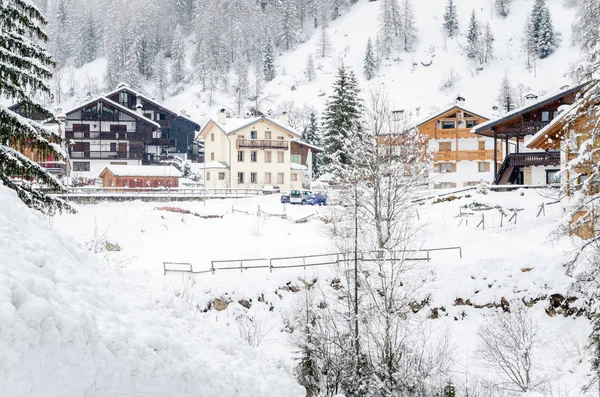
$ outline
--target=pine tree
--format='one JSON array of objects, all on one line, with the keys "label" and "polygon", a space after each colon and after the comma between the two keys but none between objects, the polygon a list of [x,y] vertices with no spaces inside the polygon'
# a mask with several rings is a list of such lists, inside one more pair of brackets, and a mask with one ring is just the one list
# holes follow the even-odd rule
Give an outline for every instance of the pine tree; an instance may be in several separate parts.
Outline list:
[{"label": "pine tree", "polygon": [[[0,6],[0,95],[18,102],[28,111],[34,113],[39,112],[43,114],[48,112],[33,102],[32,97],[34,93],[51,94],[47,81],[51,76],[51,68],[55,65],[48,53],[38,42],[46,43],[49,39],[41,27],[48,22],[29,0],[2,0]],[[22,201],[29,206],[50,215],[57,210],[70,209],[63,201],[51,197],[31,187],[27,181],[35,181],[55,190],[61,188],[60,182],[39,165],[17,151],[27,147],[42,159],[51,156],[57,159],[65,159],[65,155],[60,146],[65,143],[61,137],[43,127],[38,123],[21,117],[0,104],[0,180],[4,186],[14,190]],[[22,178],[23,183],[15,183],[14,177]]]},{"label": "pine tree", "polygon": [[133,24],[128,27],[127,33],[127,41],[129,44],[125,57],[124,64],[125,68],[124,73],[124,81],[130,86],[135,89],[140,89],[139,67],[137,59],[137,53],[135,44],[139,35],[137,35]]},{"label": "pine tree", "polygon": [[529,44],[534,52],[534,56],[538,57],[542,59],[548,57],[558,46],[559,38],[557,33],[555,33],[551,19],[550,11],[545,3],[545,0],[535,0],[532,9],[527,27],[528,38],[524,40]]},{"label": "pine tree", "polygon": [[264,77],[266,82],[272,81],[275,77],[276,73],[275,64],[275,56],[273,46],[271,40],[267,40],[263,52],[263,71]]},{"label": "pine tree", "polygon": [[184,77],[185,61],[185,57],[184,46],[181,28],[178,26],[175,31],[172,44],[171,51],[171,77],[173,84],[177,84],[182,81]]},{"label": "pine tree", "polygon": [[510,83],[507,75],[505,75],[501,83],[501,84],[497,99],[499,106],[505,112],[509,112],[515,109],[517,101],[516,100],[514,90]]},{"label": "pine tree", "polygon": [[276,36],[278,45],[282,47],[285,51],[295,47],[299,39],[299,33],[300,29],[297,17],[297,9],[295,0],[282,0],[281,13],[279,21],[279,34]]},{"label": "pine tree", "polygon": [[409,52],[413,51],[416,47],[418,40],[418,30],[416,24],[412,0],[403,0],[402,5],[401,13],[401,17],[402,25],[401,23],[402,40],[403,48],[405,52]]},{"label": "pine tree", "polygon": [[363,106],[362,101],[359,96],[360,91],[358,87],[358,83],[353,72],[349,70],[346,66],[342,65],[338,70],[336,80],[333,86],[333,94],[328,98],[322,119],[323,133],[323,140],[325,152],[323,159],[324,163],[329,172],[335,172],[337,166],[349,164],[350,160],[345,144],[348,138],[360,133],[360,120],[362,116]]},{"label": "pine tree", "polygon": [[317,52],[321,58],[323,58],[328,54],[330,47],[330,42],[329,37],[327,31],[327,25],[324,23],[322,23],[320,29],[318,39]]},{"label": "pine tree", "polygon": [[379,15],[379,23],[377,39],[378,45],[378,50],[382,57],[389,58],[396,47],[402,33],[402,18],[397,0],[383,0],[381,3],[381,9]]},{"label": "pine tree", "polygon": [[481,51],[482,55],[482,62],[486,63],[493,58],[493,43],[495,39],[489,23],[488,21],[485,26],[483,30]]},{"label": "pine tree", "polygon": [[80,31],[81,42],[79,43],[76,64],[80,66],[96,59],[98,54],[98,45],[101,36],[98,24],[94,17],[94,15],[91,10],[87,10],[84,17],[85,22],[81,24]]},{"label": "pine tree", "polygon": [[525,52],[527,56],[527,67],[530,68],[532,60],[537,57],[537,49],[534,35],[532,33],[532,29],[533,29],[530,17],[528,14],[525,24],[522,39],[522,47]]},{"label": "pine tree", "polygon": [[467,46],[466,51],[467,57],[472,58],[476,58],[479,53],[480,49],[480,29],[479,24],[476,18],[475,10],[472,10],[472,12],[466,36],[467,42]]},{"label": "pine tree", "polygon": [[453,38],[458,34],[459,30],[459,26],[457,10],[454,0],[448,0],[444,14],[443,19],[444,17],[444,28],[448,37]]},{"label": "pine tree", "polygon": [[579,46],[584,53],[590,53],[596,46],[600,44],[600,2],[596,0],[580,0],[578,3],[578,9],[575,20],[572,25],[573,37],[573,42]]},{"label": "pine tree", "polygon": [[[317,115],[315,111],[311,111],[309,115],[309,120],[303,131],[301,140],[312,145],[319,146],[321,145],[321,140]],[[321,155],[319,154],[313,153],[312,162],[312,177],[314,178],[318,177],[321,173]]]},{"label": "pine tree", "polygon": [[74,48],[74,38],[70,34],[70,17],[69,12],[70,8],[67,0],[57,0],[53,7],[53,14],[51,19],[50,32],[52,39],[50,42],[50,48],[54,58],[58,66],[64,66],[71,55],[71,49]]},{"label": "pine tree", "polygon": [[306,75],[309,82],[313,80],[315,77],[316,72],[315,68],[314,59],[312,54],[311,52],[308,56],[307,61],[305,72],[305,76]]},{"label": "pine tree", "polygon": [[498,15],[504,18],[507,17],[510,11],[510,6],[512,2],[512,0],[495,0],[495,5],[496,11]]},{"label": "pine tree", "polygon": [[153,71],[153,76],[154,82],[156,86],[156,95],[160,100],[164,100],[168,82],[164,54],[161,50],[156,56],[154,62]]},{"label": "pine tree", "polygon": [[364,59],[364,74],[368,81],[369,80],[374,77],[376,71],[377,65],[376,59],[373,51],[371,38],[369,36],[367,43]]}]

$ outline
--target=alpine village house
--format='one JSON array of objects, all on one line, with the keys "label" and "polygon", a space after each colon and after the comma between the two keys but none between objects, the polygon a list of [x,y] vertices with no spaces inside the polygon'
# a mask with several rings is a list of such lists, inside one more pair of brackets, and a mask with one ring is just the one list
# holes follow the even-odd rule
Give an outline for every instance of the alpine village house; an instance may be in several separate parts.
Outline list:
[{"label": "alpine village house", "polygon": [[211,118],[203,127],[196,139],[204,142],[205,156],[204,180],[206,188],[256,188],[261,189],[278,188],[283,191],[306,187],[310,179],[312,159],[313,153],[323,151],[320,148],[301,142],[298,133],[288,125],[287,115],[283,114],[277,120],[263,116],[248,118],[229,118],[223,108],[215,118]]},{"label": "alpine village house", "polygon": [[[65,136],[73,142],[69,150],[73,175],[96,178],[109,165],[146,165],[157,164],[162,160],[169,160],[169,154],[184,154],[194,159],[194,150],[191,144],[194,134],[201,128],[198,124],[159,105],[122,84],[118,89],[102,97],[95,98],[66,113]],[[196,149],[195,158],[201,160],[198,149]]]},{"label": "alpine village house", "polygon": [[585,84],[581,84],[571,88],[566,87],[541,99],[531,95],[527,97],[528,103],[524,106],[510,112],[497,119],[475,126],[472,131],[479,136],[492,139],[494,150],[504,146],[505,159],[500,163],[500,156],[494,163],[494,175],[493,183],[501,185],[511,184],[528,185],[543,185],[557,183],[560,166],[560,154],[556,149],[540,150],[535,147],[526,147],[525,141],[549,124],[558,114],[559,107],[563,105],[569,105],[574,102],[578,93]]},{"label": "alpine village house", "polygon": [[[495,159],[501,159],[501,152],[498,148],[495,154],[492,139],[475,135],[471,132],[472,128],[486,121],[486,118],[466,109],[459,105],[454,105],[449,108],[419,123],[418,127],[419,133],[427,138],[429,151],[433,153],[434,170],[435,174],[433,180],[434,188],[452,188],[477,185],[483,181],[488,183],[493,180],[492,163]],[[459,102],[464,101],[460,97]]]}]

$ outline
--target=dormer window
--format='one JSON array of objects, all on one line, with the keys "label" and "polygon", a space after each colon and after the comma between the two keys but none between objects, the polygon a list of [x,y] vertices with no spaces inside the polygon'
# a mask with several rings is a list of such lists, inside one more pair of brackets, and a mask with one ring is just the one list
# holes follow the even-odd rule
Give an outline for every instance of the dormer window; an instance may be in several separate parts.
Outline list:
[{"label": "dormer window", "polygon": [[119,93],[119,103],[123,106],[127,107],[128,103],[128,96],[127,92],[124,91]]},{"label": "dormer window", "polygon": [[256,139],[257,137],[257,132],[255,131],[251,131],[250,134],[250,139]]}]

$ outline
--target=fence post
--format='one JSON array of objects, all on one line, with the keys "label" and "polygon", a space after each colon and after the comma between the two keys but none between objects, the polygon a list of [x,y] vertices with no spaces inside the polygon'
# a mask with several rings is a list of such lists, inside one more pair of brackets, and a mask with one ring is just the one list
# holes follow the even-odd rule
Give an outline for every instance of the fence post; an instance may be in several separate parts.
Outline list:
[{"label": "fence post", "polygon": [[430,251],[431,250],[427,249],[427,260],[429,263],[430,259]]},{"label": "fence post", "polygon": [[257,216],[260,216],[261,209],[260,211],[260,205],[258,205]]},{"label": "fence post", "polygon": [[418,209],[415,209],[418,221],[419,220],[420,222],[420,218],[419,214]]},{"label": "fence post", "polygon": [[211,269],[213,276],[215,273],[214,261],[211,261]]},{"label": "fence post", "polygon": [[306,265],[305,260],[306,259],[303,255],[302,259],[303,263],[303,268],[306,269]]},{"label": "fence post", "polygon": [[166,268],[166,264],[167,263],[163,262],[163,268],[164,272],[163,276],[166,276],[166,271],[167,273]]},{"label": "fence post", "polygon": [[269,268],[271,274],[273,269],[272,262],[272,258],[270,258],[269,261]]},{"label": "fence post", "polygon": [[240,260],[240,270],[242,274],[243,272],[243,260]]},{"label": "fence post", "polygon": [[505,212],[501,211],[501,218],[500,227],[504,226],[503,225],[503,221],[504,213]]},{"label": "fence post", "polygon": [[460,247],[458,247],[459,251],[460,258],[462,259],[462,248]]}]

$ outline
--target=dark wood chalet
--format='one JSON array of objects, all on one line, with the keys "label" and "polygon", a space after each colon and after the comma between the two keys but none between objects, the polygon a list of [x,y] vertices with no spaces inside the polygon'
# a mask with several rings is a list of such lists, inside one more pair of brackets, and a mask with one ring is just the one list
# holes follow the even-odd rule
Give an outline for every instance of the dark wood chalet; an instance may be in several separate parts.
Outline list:
[{"label": "dark wood chalet", "polygon": [[527,177],[523,172],[525,168],[534,166],[557,167],[560,163],[560,153],[551,150],[543,151],[528,151],[524,146],[524,141],[547,125],[558,115],[559,107],[563,105],[569,105],[573,103],[578,93],[586,83],[570,88],[566,88],[556,93],[540,99],[530,99],[531,103],[508,113],[500,118],[483,123],[473,128],[472,132],[479,135],[494,138],[494,154],[498,153],[498,145],[503,143],[505,155],[504,160],[498,168],[498,158],[494,157],[494,184],[528,184]]},{"label": "dark wood chalet", "polygon": [[[73,143],[69,151],[75,169],[77,160],[137,160],[136,163],[149,164],[157,162],[147,149],[150,146],[155,145],[161,126],[157,123],[145,117],[106,98],[98,97],[66,113],[65,130],[65,137],[71,139]],[[89,162],[87,166],[81,162],[79,171],[89,171]]]},{"label": "dark wood chalet", "polygon": [[55,116],[51,112],[47,111],[42,112],[32,109],[27,108],[23,102],[20,102],[13,105],[8,108],[9,110],[22,116],[35,121],[42,122],[53,118]]},{"label": "dark wood chalet", "polygon": [[199,161],[198,147],[194,148],[194,139],[196,132],[200,130],[200,125],[191,120],[185,116],[176,113],[170,110],[141,94],[124,85],[120,85],[116,90],[106,95],[107,98],[129,109],[140,113],[145,117],[159,124],[161,131],[160,136],[156,142],[161,148],[161,155],[165,155],[168,153],[187,153],[189,159],[193,161]]}]

